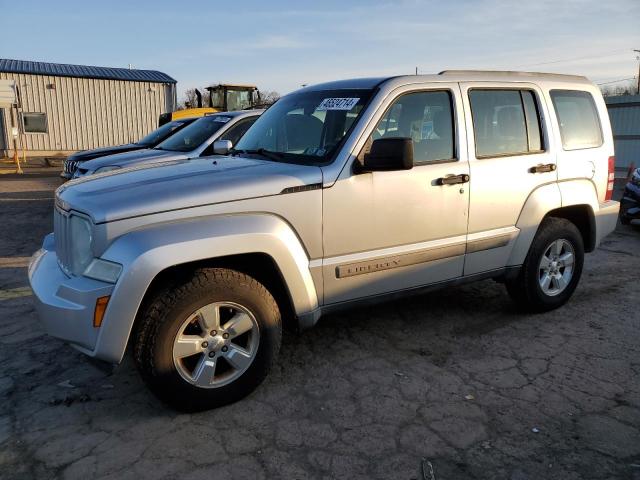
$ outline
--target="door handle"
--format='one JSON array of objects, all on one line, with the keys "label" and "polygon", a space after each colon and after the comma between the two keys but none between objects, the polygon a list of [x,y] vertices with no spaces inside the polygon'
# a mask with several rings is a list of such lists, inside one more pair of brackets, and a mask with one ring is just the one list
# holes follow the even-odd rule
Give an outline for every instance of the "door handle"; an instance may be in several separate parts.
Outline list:
[{"label": "door handle", "polygon": [[436,179],[436,185],[447,185],[460,184],[469,182],[470,178],[469,174],[461,174],[459,175],[449,175]]},{"label": "door handle", "polygon": [[529,173],[542,173],[551,172],[556,170],[556,164],[539,164],[529,169]]}]

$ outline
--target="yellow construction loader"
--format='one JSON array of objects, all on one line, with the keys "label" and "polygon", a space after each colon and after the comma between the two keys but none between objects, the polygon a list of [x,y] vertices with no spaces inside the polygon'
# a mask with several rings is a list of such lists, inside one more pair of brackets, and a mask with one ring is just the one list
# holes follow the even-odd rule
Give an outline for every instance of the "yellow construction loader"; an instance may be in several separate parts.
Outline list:
[{"label": "yellow construction loader", "polygon": [[168,113],[161,114],[159,118],[159,126],[174,120],[182,118],[186,118],[199,117],[223,111],[231,111],[255,108],[259,106],[261,102],[260,93],[257,87],[253,85],[222,84],[205,88],[209,92],[208,107],[203,107],[202,94],[196,88],[197,103],[197,107],[183,109]]}]

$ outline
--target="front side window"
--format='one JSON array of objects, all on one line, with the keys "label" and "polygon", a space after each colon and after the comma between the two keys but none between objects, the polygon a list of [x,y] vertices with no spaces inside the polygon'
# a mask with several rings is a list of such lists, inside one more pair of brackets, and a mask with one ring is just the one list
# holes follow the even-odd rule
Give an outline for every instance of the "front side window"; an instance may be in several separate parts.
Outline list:
[{"label": "front side window", "polygon": [[156,149],[163,150],[183,152],[191,151],[197,148],[201,145],[213,135],[229,121],[232,117],[221,115],[210,115],[198,119],[193,122],[165,140],[155,147]]},{"label": "front side window", "polygon": [[342,89],[317,91],[304,89],[293,94],[283,97],[258,118],[255,123],[240,140],[234,150],[247,154],[268,152],[271,159],[314,165],[328,163],[339,147],[341,143],[360,116],[372,93],[370,89]]},{"label": "front side window", "polygon": [[551,90],[550,94],[555,109],[560,130],[563,148],[569,150],[598,147],[602,145],[603,141],[602,133],[597,110],[593,98],[590,93],[583,91]]},{"label": "front side window", "polygon": [[533,92],[526,90],[473,89],[469,93],[475,139],[476,158],[534,153],[542,150],[542,141],[539,112]]},{"label": "front side window", "polygon": [[25,133],[47,133],[47,118],[45,113],[28,113],[22,112],[23,129]]},{"label": "front side window", "polygon": [[381,138],[409,138],[413,141],[415,163],[453,159],[455,155],[454,150],[454,134],[451,93],[446,91],[430,91],[428,92],[417,92],[405,94],[396,99],[379,122],[371,136],[372,141]]}]

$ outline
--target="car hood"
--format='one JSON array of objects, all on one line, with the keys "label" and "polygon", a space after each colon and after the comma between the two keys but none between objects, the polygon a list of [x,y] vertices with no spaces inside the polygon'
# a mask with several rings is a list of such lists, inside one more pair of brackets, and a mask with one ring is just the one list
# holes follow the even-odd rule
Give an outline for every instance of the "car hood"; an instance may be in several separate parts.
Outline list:
[{"label": "car hood", "polygon": [[89,214],[96,224],[149,214],[192,207],[281,194],[286,189],[322,183],[322,170],[316,166],[306,166],[240,157],[217,156],[194,159],[164,162],[116,170],[73,180],[58,188],[56,195],[56,203],[66,210],[73,209]]},{"label": "car hood", "polygon": [[187,158],[185,154],[180,152],[166,151],[154,149],[145,149],[105,156],[83,163],[81,168],[93,172],[100,168],[107,166],[112,166],[127,167],[138,163],[182,159]]},{"label": "car hood", "polygon": [[146,147],[133,143],[122,145],[105,147],[77,152],[68,157],[69,160],[82,162],[103,156],[143,149]]}]

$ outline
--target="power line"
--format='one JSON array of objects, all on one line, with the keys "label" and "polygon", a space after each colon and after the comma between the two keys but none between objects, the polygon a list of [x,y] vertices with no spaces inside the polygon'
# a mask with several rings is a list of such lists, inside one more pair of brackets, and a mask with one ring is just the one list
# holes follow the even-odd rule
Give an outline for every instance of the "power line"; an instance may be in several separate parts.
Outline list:
[{"label": "power line", "polygon": [[624,81],[635,80],[635,77],[629,77],[631,78],[626,78],[612,81],[606,82],[598,83],[595,85],[604,85],[622,82]]},{"label": "power line", "polygon": [[597,55],[584,56],[580,57],[566,58],[564,59],[538,63],[521,65],[514,67],[515,68],[526,68],[536,66],[547,65],[561,63],[565,63],[588,59],[601,58],[609,56],[616,54],[627,53],[631,50],[625,49],[623,50],[617,50],[599,54]]}]

